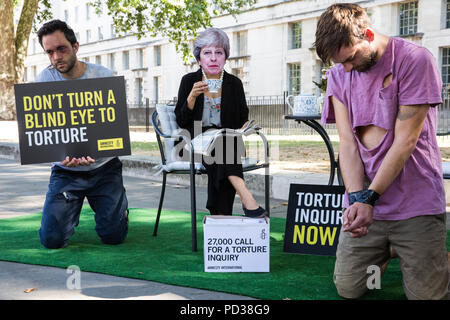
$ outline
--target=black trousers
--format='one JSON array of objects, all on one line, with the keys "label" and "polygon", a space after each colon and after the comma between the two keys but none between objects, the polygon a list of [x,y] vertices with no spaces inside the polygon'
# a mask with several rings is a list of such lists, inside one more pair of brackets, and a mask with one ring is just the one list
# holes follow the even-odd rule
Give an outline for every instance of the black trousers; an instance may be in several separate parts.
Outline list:
[{"label": "black trousers", "polygon": [[222,214],[225,215],[232,215],[233,205],[236,193],[236,191],[228,179],[229,176],[236,176],[244,179],[241,158],[245,150],[245,146],[241,137],[228,137],[222,136],[216,140],[215,146],[210,157],[205,156],[201,159],[206,169],[208,178],[208,197],[206,207],[212,215]]}]

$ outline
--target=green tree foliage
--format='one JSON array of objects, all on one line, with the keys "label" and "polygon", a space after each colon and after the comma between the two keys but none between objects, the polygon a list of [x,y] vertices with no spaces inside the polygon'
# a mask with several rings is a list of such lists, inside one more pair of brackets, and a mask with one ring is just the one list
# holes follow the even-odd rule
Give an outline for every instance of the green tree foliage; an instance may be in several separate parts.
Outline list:
[{"label": "green tree foliage", "polygon": [[[120,33],[132,33],[139,38],[145,35],[153,37],[160,36],[167,38],[175,45],[177,51],[182,53],[186,63],[190,54],[189,39],[195,37],[198,31],[211,26],[211,17],[223,14],[230,14],[234,17],[242,11],[254,5],[257,0],[106,0],[106,9],[108,14],[112,16],[115,28]],[[103,0],[96,0],[91,3],[96,7],[97,11],[101,11]]]},{"label": "green tree foliage", "polygon": [[[230,14],[235,17],[243,10],[250,9],[258,0],[91,0],[90,4],[98,11],[103,10],[112,17],[115,29],[118,34],[133,34],[140,38],[144,36],[168,38],[174,44],[177,51],[182,53],[184,62],[188,61],[190,56],[189,39],[194,38],[199,31],[212,25],[211,21],[212,17],[223,14]],[[12,120],[15,116],[13,84],[23,82],[24,70],[24,63],[28,46],[28,41],[31,31],[35,32],[41,24],[51,19],[51,0],[0,0],[0,119]],[[20,13],[19,23],[14,26],[14,13]]]}]

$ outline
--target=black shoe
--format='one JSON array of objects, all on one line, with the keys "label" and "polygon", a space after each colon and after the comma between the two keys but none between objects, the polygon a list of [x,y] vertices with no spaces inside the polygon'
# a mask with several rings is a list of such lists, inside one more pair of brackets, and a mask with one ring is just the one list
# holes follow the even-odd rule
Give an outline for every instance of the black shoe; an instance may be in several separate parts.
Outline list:
[{"label": "black shoe", "polygon": [[254,218],[260,218],[267,217],[267,213],[265,209],[259,206],[258,208],[253,210],[249,210],[244,207],[243,208],[244,213],[245,217]]}]

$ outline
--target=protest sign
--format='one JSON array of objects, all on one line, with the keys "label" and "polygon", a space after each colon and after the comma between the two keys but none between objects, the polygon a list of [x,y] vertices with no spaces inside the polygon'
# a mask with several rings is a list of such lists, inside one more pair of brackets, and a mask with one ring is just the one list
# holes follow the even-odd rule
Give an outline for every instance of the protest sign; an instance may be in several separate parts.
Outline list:
[{"label": "protest sign", "polygon": [[109,157],[131,154],[125,88],[123,77],[109,77],[80,80],[74,80],[20,84],[14,85],[15,93],[21,163],[26,164],[61,161],[67,156],[72,157],[84,157],[89,156],[93,158]]},{"label": "protest sign", "polygon": [[268,218],[252,218],[233,216],[205,216],[203,223],[204,235],[204,272],[269,272],[270,268],[269,260],[270,258],[270,227]]},{"label": "protest sign", "polygon": [[321,255],[334,256],[336,252],[339,234],[342,223],[342,210],[345,188],[341,186],[311,185],[291,184],[288,203],[284,244],[284,252]]}]

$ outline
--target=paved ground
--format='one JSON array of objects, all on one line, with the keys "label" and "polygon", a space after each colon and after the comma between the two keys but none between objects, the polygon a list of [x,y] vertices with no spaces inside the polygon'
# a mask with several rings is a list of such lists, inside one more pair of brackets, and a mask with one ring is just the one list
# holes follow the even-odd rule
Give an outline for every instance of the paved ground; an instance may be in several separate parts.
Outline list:
[{"label": "paved ground", "polygon": [[[154,282],[116,277],[92,273],[81,272],[82,290],[69,290],[66,286],[66,282],[69,276],[64,269],[48,267],[27,265],[0,261],[0,299],[150,299],[199,299],[203,300],[248,299],[250,298],[210,291],[166,285]],[[0,218],[6,218],[39,212],[42,208],[49,179],[50,169],[48,165],[34,165],[22,166],[14,161],[0,159]],[[156,208],[159,202],[161,182],[134,177],[124,176],[124,182],[128,197],[130,207],[141,208]],[[190,207],[189,189],[184,186],[169,184],[166,190],[164,208],[178,210],[185,210]],[[287,208],[283,205],[283,201],[272,199],[273,216],[284,216]],[[198,187],[197,192],[197,202],[199,211],[206,211],[203,206],[206,202],[206,191],[205,187]],[[242,213],[239,199],[235,203],[235,213]],[[25,293],[24,289],[35,288],[31,293]],[[257,197],[258,201],[264,203],[264,197]],[[190,241],[187,241],[187,250],[190,250]]]},{"label": "paved ground", "polygon": [[[69,290],[66,286],[66,282],[69,276],[64,269],[40,266],[29,265],[0,261],[0,299],[131,299],[187,299],[200,300],[250,299],[245,297],[217,292],[173,286],[147,281],[123,278],[91,273],[82,272],[82,290]],[[32,165],[22,166],[15,161],[0,159],[0,219],[35,213],[41,211],[47,189],[50,172],[49,165]],[[124,182],[130,207],[141,208],[157,208],[160,196],[161,183],[157,177],[153,179],[130,176],[124,176]],[[185,210],[190,207],[189,189],[185,186],[169,183],[166,189],[164,208],[178,210]],[[16,122],[2,122],[0,128],[0,140],[14,143],[18,142]],[[284,201],[271,199],[272,216],[285,216],[287,208]],[[198,211],[206,212],[205,206],[206,200],[206,187],[197,187],[197,205]],[[139,141],[150,141],[154,139],[154,134],[134,132],[133,139]],[[242,213],[241,204],[237,196],[235,203],[234,213],[238,214]],[[264,204],[264,197],[254,196],[260,203]],[[25,294],[24,290],[34,288],[31,292]]]},{"label": "paved ground", "polygon": [[[242,300],[248,300],[252,298],[229,294],[163,284],[155,282],[118,277],[86,272],[81,272],[80,279],[81,289],[68,289],[66,284],[69,280],[69,287],[75,283],[70,278],[72,272],[68,273],[66,269],[30,265],[0,261],[0,300],[32,300],[36,299],[45,300],[96,300],[100,299],[165,300]],[[35,289],[30,292],[26,293],[26,289]]]},{"label": "paved ground", "polygon": [[[65,269],[20,264],[0,261],[0,300],[9,299],[119,299],[185,299],[200,300],[248,299],[250,298],[210,291],[166,285],[148,281],[123,278],[82,272],[82,284],[80,290],[67,290],[66,282],[69,276]],[[21,166],[16,161],[0,159],[0,219],[29,214],[41,211],[47,189],[50,171],[49,165],[33,165]],[[161,184],[158,178],[142,178],[136,176],[123,176],[130,207],[139,208],[156,208],[159,201]],[[166,192],[164,209],[185,210],[190,207],[189,189],[185,186],[169,183]],[[0,139],[8,141],[17,142],[16,127],[11,122],[9,126],[0,125]],[[284,217],[287,211],[286,200],[279,200],[271,199],[271,216]],[[275,191],[288,188],[290,181],[290,174],[284,176],[275,174],[277,180],[273,182]],[[197,210],[205,212],[206,197],[206,188],[199,186],[197,190]],[[303,182],[319,176],[315,174],[300,176],[302,183],[326,183],[328,179],[326,175],[310,182]],[[135,133],[135,140],[150,140],[153,136],[146,133],[139,134]],[[234,212],[238,215],[242,213],[241,204],[237,196]],[[256,196],[258,202],[264,205],[264,197]],[[448,213],[447,229],[450,229],[450,217]],[[24,290],[34,288],[31,292],[25,294]]]},{"label": "paved ground", "polygon": [[[11,160],[0,159],[0,218],[5,218],[27,214],[34,213],[41,211],[48,185],[50,170],[49,165],[30,165],[22,166],[16,162]],[[148,177],[142,178],[131,176],[124,176],[124,184],[127,191],[127,196],[130,208],[157,208],[160,199],[161,183],[156,176],[152,181]],[[168,183],[164,203],[164,208],[185,211],[190,208],[190,203],[189,188],[186,186]],[[283,205],[286,201],[271,199],[271,211],[273,216],[281,217],[286,215],[287,207]],[[201,212],[208,212],[205,208],[206,200],[206,188],[201,186],[196,188],[197,192],[197,209]],[[235,214],[242,214],[242,205],[237,195],[234,207]],[[263,206],[264,202],[264,197],[258,196],[254,196]]]}]

